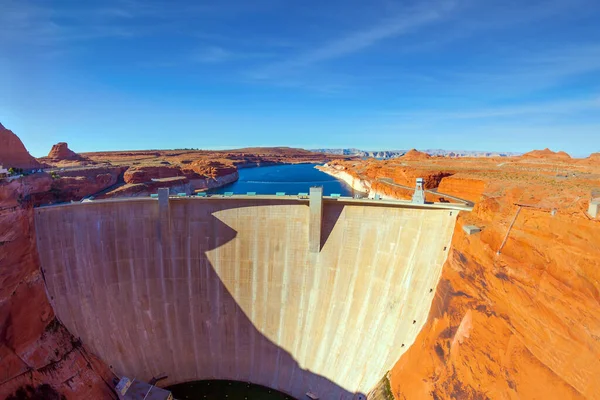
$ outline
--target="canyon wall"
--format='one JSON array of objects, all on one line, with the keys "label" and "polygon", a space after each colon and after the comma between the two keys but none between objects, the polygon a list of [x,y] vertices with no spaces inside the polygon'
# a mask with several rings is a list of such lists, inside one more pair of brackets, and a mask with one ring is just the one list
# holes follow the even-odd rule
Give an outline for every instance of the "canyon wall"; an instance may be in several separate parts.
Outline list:
[{"label": "canyon wall", "polygon": [[[449,257],[443,271],[428,321],[412,348],[402,357],[391,373],[391,387],[397,399],[423,398],[506,399],[600,399],[600,382],[597,378],[600,367],[600,238],[600,222],[589,219],[581,210],[585,202],[576,202],[574,208],[566,204],[553,215],[551,208],[523,207],[519,214],[500,253],[496,254],[518,209],[514,204],[530,194],[525,190],[512,189],[502,198],[489,197],[480,201],[473,213],[459,216]],[[469,236],[460,229],[463,224],[475,224],[484,228],[480,234]]]},{"label": "canyon wall", "polygon": [[46,293],[43,273],[40,269],[33,222],[34,205],[38,196],[44,196],[51,188],[52,178],[45,174],[38,174],[15,180],[9,183],[0,181],[0,399],[20,399],[35,395],[45,399],[80,399],[84,398],[107,399],[116,397],[110,387],[112,375],[104,365],[88,352],[79,339],[71,335],[56,317]]}]

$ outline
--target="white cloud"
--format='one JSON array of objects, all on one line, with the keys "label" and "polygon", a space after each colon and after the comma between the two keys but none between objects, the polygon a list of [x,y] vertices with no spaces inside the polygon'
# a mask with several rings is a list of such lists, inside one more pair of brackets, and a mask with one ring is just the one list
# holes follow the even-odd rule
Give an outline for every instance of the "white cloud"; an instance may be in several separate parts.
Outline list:
[{"label": "white cloud", "polygon": [[565,115],[582,112],[598,110],[600,116],[600,97],[590,98],[564,100],[548,102],[526,103],[518,105],[491,107],[460,109],[455,109],[425,110],[413,112],[407,111],[392,113],[393,115],[410,119],[420,119],[429,121],[434,120],[460,120],[483,119],[494,118],[492,119],[544,115]]},{"label": "white cloud", "polygon": [[454,2],[444,1],[409,10],[390,18],[380,21],[376,24],[365,29],[357,30],[317,46],[311,50],[291,57],[282,61],[268,65],[253,75],[257,79],[266,78],[284,72],[355,53],[370,47],[383,40],[411,32],[435,22],[445,17],[454,7]]},{"label": "white cloud", "polygon": [[224,62],[231,59],[233,57],[233,53],[220,47],[215,46],[211,46],[200,50],[192,55],[192,59],[197,62],[204,63],[217,63]]}]

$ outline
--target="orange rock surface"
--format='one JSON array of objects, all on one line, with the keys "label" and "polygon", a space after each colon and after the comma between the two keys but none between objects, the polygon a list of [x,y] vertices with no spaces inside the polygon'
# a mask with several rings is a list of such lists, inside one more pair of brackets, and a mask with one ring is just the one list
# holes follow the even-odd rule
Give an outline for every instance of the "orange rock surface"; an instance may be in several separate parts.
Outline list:
[{"label": "orange rock surface", "polygon": [[438,192],[458,197],[475,202],[482,198],[486,185],[486,180],[471,178],[468,174],[460,173],[442,179],[438,187]]},{"label": "orange rock surface", "polygon": [[562,151],[554,152],[546,147],[544,150],[534,150],[530,152],[523,154],[521,158],[535,158],[549,160],[554,159],[561,160],[568,160],[572,158],[566,153]]},{"label": "orange rock surface", "polygon": [[46,295],[45,285],[39,265],[33,228],[33,206],[36,195],[48,192],[52,184],[52,178],[46,174],[37,174],[9,182],[0,182],[0,399],[33,397],[22,397],[28,393],[36,393],[43,398],[50,398],[59,394],[69,399],[95,398],[116,398],[109,386],[112,375],[106,366],[86,351],[85,347],[65,329],[55,317],[51,304]]},{"label": "orange rock surface", "polygon": [[19,168],[28,169],[41,167],[40,163],[35,158],[30,155],[21,141],[14,133],[0,124],[0,165],[6,168]]},{"label": "orange rock surface", "polygon": [[400,158],[403,160],[410,161],[425,160],[430,158],[432,157],[428,154],[423,152],[420,152],[415,149],[411,149]]},{"label": "orange rock surface", "polygon": [[142,167],[133,167],[128,169],[124,174],[124,182],[128,184],[132,184],[148,182],[152,181],[152,179],[159,179],[175,177],[184,175],[180,167],[170,166],[144,166]]}]

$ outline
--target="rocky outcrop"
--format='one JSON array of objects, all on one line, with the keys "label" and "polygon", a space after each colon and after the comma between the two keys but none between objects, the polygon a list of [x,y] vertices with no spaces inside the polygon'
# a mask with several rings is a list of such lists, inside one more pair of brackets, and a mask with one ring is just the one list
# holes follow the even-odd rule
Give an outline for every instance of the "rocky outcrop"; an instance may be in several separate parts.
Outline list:
[{"label": "rocky outcrop", "polygon": [[14,133],[0,124],[0,165],[6,168],[16,168],[29,169],[40,168],[41,164],[36,159],[30,155],[21,141]]},{"label": "rocky outcrop", "polygon": [[423,152],[418,151],[415,149],[411,149],[405,154],[401,157],[402,160],[411,161],[426,160],[432,157],[428,154]]},{"label": "rocky outcrop", "polygon": [[549,149],[548,147],[543,150],[534,150],[529,152],[522,155],[522,158],[527,159],[540,159],[561,160],[569,160],[572,158],[566,152],[562,151],[555,152]]},{"label": "rocky outcrop", "polygon": [[49,399],[53,396],[64,396],[67,400],[84,398],[105,399],[117,398],[110,388],[112,374],[107,367],[86,350],[84,345],[69,333],[55,317],[51,304],[51,299],[47,298],[43,274],[40,269],[36,247],[33,220],[35,199],[50,190],[52,178],[45,174],[36,174],[14,181],[0,183],[0,399],[34,398],[33,393]]},{"label": "rocky outcrop", "polygon": [[581,164],[595,166],[600,166],[600,152],[596,152],[598,153],[593,153],[588,157],[584,159],[579,160],[580,165]]},{"label": "rocky outcrop", "polygon": [[199,161],[187,163],[183,167],[175,166],[144,166],[129,168],[124,175],[125,185],[107,193],[101,197],[107,198],[116,197],[134,197],[147,196],[157,192],[158,188],[169,188],[172,194],[181,193],[191,194],[195,191],[204,190],[220,187],[233,182],[239,178],[237,168],[230,164],[225,164],[220,162],[199,160]]},{"label": "rocky outcrop", "polygon": [[481,199],[485,189],[486,185],[485,180],[472,178],[465,174],[458,174],[447,177],[444,177],[441,181],[438,188],[438,192],[462,198],[473,202],[477,202]]},{"label": "rocky outcrop", "polygon": [[78,201],[84,198],[97,194],[118,184],[120,178],[127,167],[98,167],[96,168],[85,168],[72,170],[60,171],[52,174],[52,182],[50,190],[37,196],[44,197],[37,200],[43,204],[49,204],[67,201]]},{"label": "rocky outcrop", "polygon": [[[227,164],[220,162],[200,160],[191,164],[189,169],[184,169],[184,173],[190,178],[205,177],[212,178],[216,178],[224,176],[233,174],[237,172],[237,168],[231,164]],[[192,176],[190,175],[193,172],[199,176]]]},{"label": "rocky outcrop", "polygon": [[164,178],[157,178],[153,181],[131,184],[127,184],[118,187],[96,198],[99,199],[105,198],[126,197],[146,197],[157,193],[159,188],[169,188],[170,194],[185,193],[189,195],[193,192],[192,186],[190,184],[190,180],[184,176],[176,176],[178,177]]},{"label": "rocky outcrop", "polygon": [[46,159],[51,162],[70,161],[90,161],[90,160],[74,152],[68,148],[68,144],[64,142],[59,142],[53,146]]},{"label": "rocky outcrop", "polygon": [[124,181],[128,184],[137,184],[146,182],[150,182],[154,179],[159,179],[170,178],[184,175],[183,171],[178,166],[139,166],[141,167],[134,166],[126,171],[124,175]]}]

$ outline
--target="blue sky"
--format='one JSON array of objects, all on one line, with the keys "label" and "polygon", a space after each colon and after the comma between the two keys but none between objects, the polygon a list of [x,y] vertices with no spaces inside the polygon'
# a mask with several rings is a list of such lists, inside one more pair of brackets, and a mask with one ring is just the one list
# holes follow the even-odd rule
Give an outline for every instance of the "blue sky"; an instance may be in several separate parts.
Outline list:
[{"label": "blue sky", "polygon": [[46,155],[53,143],[66,140],[74,151],[164,148],[223,148],[282,145],[302,147],[355,147],[367,149],[443,148],[447,149],[520,151],[548,147],[581,156],[600,150],[600,2],[596,0],[445,0],[439,1],[345,0],[311,1],[258,0],[184,1],[154,0],[54,1],[0,0],[0,122],[19,135],[34,156]]}]

